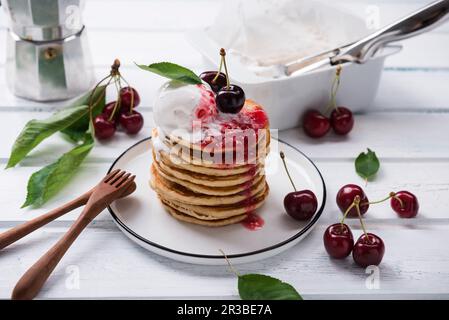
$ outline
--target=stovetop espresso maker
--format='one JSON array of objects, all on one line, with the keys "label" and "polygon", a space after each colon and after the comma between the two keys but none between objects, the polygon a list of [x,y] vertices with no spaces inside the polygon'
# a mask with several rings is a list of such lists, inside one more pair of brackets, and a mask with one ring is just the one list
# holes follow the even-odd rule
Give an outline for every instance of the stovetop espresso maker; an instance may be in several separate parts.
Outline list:
[{"label": "stovetop espresso maker", "polygon": [[94,75],[86,32],[81,15],[84,4],[84,0],[1,0],[1,4],[4,8],[9,21],[7,40],[6,76],[8,85],[15,95],[25,98],[38,101],[47,101],[67,99],[74,97],[90,89],[94,83]]}]

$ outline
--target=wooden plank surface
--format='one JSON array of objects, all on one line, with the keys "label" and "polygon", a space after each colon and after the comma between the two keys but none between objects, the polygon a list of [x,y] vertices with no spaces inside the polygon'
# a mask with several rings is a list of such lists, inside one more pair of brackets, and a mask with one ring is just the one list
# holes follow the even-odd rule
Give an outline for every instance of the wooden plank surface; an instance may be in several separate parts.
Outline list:
[{"label": "wooden plank surface", "polygon": [[[444,138],[449,136],[449,128],[447,124],[449,120],[449,113],[388,113],[381,112],[355,116],[355,129],[349,135],[342,137],[330,134],[323,139],[316,140],[306,137],[302,130],[298,128],[280,132],[278,135],[274,134],[284,140],[293,144],[314,159],[352,159],[368,147],[378,152],[379,156],[385,159],[436,159],[445,160],[449,159],[449,139]],[[130,146],[145,137],[149,136],[153,125],[151,112],[142,112],[146,121],[143,129],[138,135],[130,137],[121,132],[113,140],[105,142],[99,142],[88,158],[94,161],[104,159],[108,161],[114,159]],[[22,112],[18,113],[6,112],[2,114],[4,122],[4,133],[0,142],[0,161],[4,163],[8,158],[12,144],[27,121],[32,118],[44,118],[50,115],[45,112]],[[57,134],[40,144],[28,157],[46,162],[56,159],[56,155],[68,150],[70,144],[66,142]]]},{"label": "wooden plank surface", "polygon": [[[447,196],[449,192],[449,161],[426,160],[409,163],[399,160],[382,160],[382,168],[377,178],[365,187],[364,181],[355,173],[353,162],[349,160],[317,160],[316,164],[322,173],[327,184],[328,197],[325,212],[319,223],[326,225],[336,221],[342,216],[336,205],[335,198],[339,188],[348,183],[354,183],[363,186],[371,201],[382,199],[391,191],[409,190],[419,197],[420,205],[420,213],[416,219],[398,219],[396,215],[391,209],[388,202],[372,206],[366,217],[368,221],[373,220],[373,222],[386,221],[395,225],[417,225],[435,223],[449,223],[449,200]],[[0,192],[3,196],[0,200],[0,207],[2,211],[0,226],[12,226],[21,221],[27,220],[66,202],[74,197],[73,190],[86,190],[104,175],[109,167],[109,163],[86,163],[74,179],[55,198],[39,209],[19,209],[26,196],[26,184],[30,174],[40,168],[33,166],[0,171],[0,181],[14,181],[14,188],[6,183],[0,183]],[[81,211],[77,210],[59,219],[64,226],[68,226]],[[109,214],[105,211],[97,220],[110,220]]]},{"label": "wooden plank surface", "polygon": [[[326,298],[368,298],[399,296],[403,298],[449,298],[449,255],[443,256],[439,244],[449,241],[448,229],[434,230],[415,228],[395,228],[383,226],[371,231],[382,237],[386,246],[385,258],[379,270],[379,289],[367,289],[366,282],[369,274],[355,265],[351,257],[340,261],[331,260],[325,253],[322,243],[323,228],[318,228],[300,244],[274,257],[254,263],[236,266],[240,273],[262,273],[277,277],[292,284],[308,299],[323,297],[324,292]],[[63,259],[47,283],[38,298],[87,298],[92,297],[115,298],[177,298],[181,297],[198,298],[237,298],[236,278],[228,271],[224,261],[222,266],[197,266],[176,262],[151,253],[137,246],[116,229],[98,224],[87,229]],[[34,234],[19,244],[10,247],[0,253],[2,272],[8,277],[0,277],[0,298],[8,298],[15,283],[26,269],[61,236],[63,230],[56,228],[47,228]],[[79,290],[74,285],[75,276],[79,276]],[[353,230],[357,238],[361,230]]]},{"label": "wooden plank surface", "polygon": [[[449,252],[444,245],[449,240],[449,93],[449,23],[430,33],[404,42],[400,53],[387,59],[377,97],[367,113],[356,116],[356,127],[348,138],[329,137],[321,141],[312,140],[304,136],[299,128],[280,133],[280,137],[300,149],[313,159],[323,174],[328,188],[328,199],[325,212],[315,231],[300,244],[277,256],[255,263],[237,266],[242,273],[257,272],[271,275],[291,283],[308,299],[329,298],[449,298]],[[185,31],[210,25],[220,6],[220,0],[200,0],[188,1],[174,0],[132,1],[88,0],[84,13],[97,76],[105,74],[114,58],[119,57],[123,64],[123,72],[141,94],[142,103],[139,108],[144,114],[146,122],[143,132],[132,139],[121,133],[111,142],[98,144],[77,175],[61,193],[42,208],[35,210],[19,210],[25,196],[26,181],[32,172],[55,159],[55,155],[67,150],[69,144],[54,136],[37,148],[23,164],[13,169],[0,171],[0,232],[73,198],[73,190],[86,190],[104,174],[114,159],[133,143],[148,135],[152,126],[151,111],[155,92],[164,80],[138,70],[132,62],[146,63],[169,59],[199,71],[203,70],[202,57],[189,45],[184,36]],[[197,266],[176,262],[148,252],[128,240],[115,226],[107,212],[103,212],[74,245],[50,279],[39,298],[237,298],[236,281],[224,265],[220,267]],[[367,147],[374,149],[381,159],[381,170],[377,178],[365,188],[371,200],[379,199],[390,191],[406,189],[418,195],[421,206],[419,217],[410,220],[398,219],[386,203],[372,208],[367,215],[368,228],[382,237],[386,244],[386,256],[380,268],[380,289],[368,289],[365,283],[369,274],[355,266],[351,258],[341,261],[329,260],[322,245],[322,233],[327,225],[338,220],[340,214],[334,199],[339,188],[346,183],[364,184],[353,169],[353,158]],[[15,283],[24,271],[64,233],[80,210],[67,215],[0,253],[0,298],[8,298]],[[41,104],[13,97],[7,89],[4,74],[5,52],[0,45],[0,167],[6,164],[12,142],[25,123],[32,118],[43,118],[67,104],[63,102]],[[378,5],[381,25],[386,24],[429,2],[424,0],[349,0],[338,3],[360,16],[366,16],[367,6]],[[6,41],[5,16],[0,12],[0,44]],[[361,234],[357,221],[350,220],[356,236]],[[73,286],[79,270],[79,290]]]}]

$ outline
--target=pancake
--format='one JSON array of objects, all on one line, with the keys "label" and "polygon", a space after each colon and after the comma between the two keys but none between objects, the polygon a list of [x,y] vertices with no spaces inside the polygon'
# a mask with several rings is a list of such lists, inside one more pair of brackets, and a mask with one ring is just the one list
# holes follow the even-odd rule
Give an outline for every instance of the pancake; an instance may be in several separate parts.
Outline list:
[{"label": "pancake", "polygon": [[213,166],[206,166],[194,164],[183,159],[173,154],[169,154],[162,150],[159,150],[159,157],[153,156],[156,159],[161,161],[174,169],[178,169],[210,176],[215,177],[235,175],[239,174],[243,174],[254,169],[254,165],[241,165],[233,166],[229,165]]},{"label": "pancake", "polygon": [[[230,168],[235,169],[240,168],[243,172],[247,166],[256,164],[263,163],[265,158],[269,151],[269,143],[264,139],[259,142],[263,145],[258,145],[250,149],[242,146],[243,150],[251,150],[251,154],[242,154],[238,156],[234,153],[223,153],[217,152],[211,153],[198,150],[194,151],[190,148],[183,145],[188,143],[182,143],[182,141],[174,142],[169,139],[159,137],[159,133],[157,129],[152,130],[153,141],[158,141],[158,144],[163,144],[163,150],[157,150],[166,155],[164,156],[167,158],[171,158],[172,162],[179,163],[183,165],[196,166],[202,168],[208,168],[221,170]],[[155,149],[161,149],[160,147]]]},{"label": "pancake", "polygon": [[220,227],[228,225],[237,223],[243,221],[247,216],[246,214],[218,220],[202,220],[185,214],[162,203],[170,215],[178,220],[190,223],[210,227]]},{"label": "pancake", "polygon": [[198,193],[196,193],[182,186],[168,180],[166,180],[160,176],[154,166],[150,167],[152,172],[151,179],[151,186],[158,194],[164,198],[174,200],[188,204],[211,206],[216,206],[229,205],[239,203],[245,200],[258,195],[264,192],[266,188],[266,184],[265,179],[263,179],[243,192],[237,194],[222,196],[215,196]]},{"label": "pancake", "polygon": [[269,192],[269,188],[267,187],[264,193],[258,196],[254,197],[249,201],[245,201],[234,205],[226,206],[208,206],[190,205],[180,202],[173,200],[167,200],[160,196],[160,200],[169,206],[187,215],[193,216],[197,218],[207,220],[211,220],[222,219],[243,214],[247,214],[259,208],[263,205],[266,198]]},{"label": "pancake", "polygon": [[[268,147],[271,140],[271,136],[269,130],[263,129],[248,133],[248,137],[253,137],[245,140],[243,134],[241,138],[236,138],[230,141],[228,146],[225,141],[227,141],[225,135],[217,137],[209,138],[211,139],[202,143],[204,144],[192,143],[189,141],[172,135],[165,137],[165,141],[168,145],[173,147],[176,146],[184,151],[183,154],[189,154],[198,158],[208,159],[205,156],[201,157],[201,153],[206,154],[212,152],[217,155],[221,154],[224,158],[223,154],[228,154],[228,156],[235,153],[235,144],[237,143],[244,144],[244,148],[247,150],[254,150],[254,152],[264,146]],[[212,161],[207,161],[211,164],[215,163]],[[256,157],[254,155],[251,159]]]},{"label": "pancake", "polygon": [[210,187],[222,187],[237,186],[254,179],[255,176],[259,176],[264,174],[264,168],[260,166],[258,167],[252,167],[249,171],[242,173],[238,174],[234,174],[234,171],[227,169],[228,175],[224,176],[213,176],[201,173],[192,172],[187,170],[180,169],[175,166],[171,163],[167,163],[164,161],[159,161],[155,160],[154,163],[159,171],[180,180],[188,181],[193,183]]},{"label": "pancake", "polygon": [[[150,185],[156,192],[160,201],[169,214],[180,221],[211,227],[218,227],[236,223],[242,221],[252,212],[258,209],[264,204],[269,192],[269,188],[266,182],[264,166],[270,145],[270,136],[268,120],[263,108],[252,101],[247,100],[241,112],[237,114],[227,114],[219,113],[212,118],[201,122],[201,142],[192,143],[187,134],[179,133],[180,136],[164,136],[156,127],[152,131],[152,152],[153,162],[151,168],[151,176]],[[254,128],[259,129],[255,135],[246,137],[245,128]],[[233,137],[232,133],[236,133],[238,137],[230,141],[230,145],[222,146],[222,142],[228,142],[226,138]],[[242,155],[236,152],[242,150]]]},{"label": "pancake", "polygon": [[194,177],[189,181],[187,175],[180,178],[176,175],[177,176],[170,174],[172,173],[176,174],[176,171],[168,172],[166,169],[168,168],[163,168],[157,163],[159,162],[154,162],[153,164],[159,175],[166,180],[173,182],[182,186],[197,193],[201,193],[209,195],[215,195],[219,196],[224,195],[230,195],[238,193],[243,191],[257,183],[265,177],[259,174],[253,175],[243,175],[244,180],[241,184],[237,184],[233,181],[227,181],[230,185],[220,186],[212,186],[207,183],[211,181],[209,177],[205,180],[199,180]]}]

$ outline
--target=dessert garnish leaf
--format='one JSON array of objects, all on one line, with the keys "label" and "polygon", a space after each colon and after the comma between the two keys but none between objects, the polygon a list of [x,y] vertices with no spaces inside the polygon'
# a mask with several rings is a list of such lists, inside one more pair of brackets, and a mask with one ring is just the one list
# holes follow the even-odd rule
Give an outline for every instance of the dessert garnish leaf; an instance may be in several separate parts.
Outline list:
[{"label": "dessert garnish leaf", "polygon": [[238,277],[238,286],[239,294],[242,300],[302,300],[302,298],[292,285],[289,284],[272,277],[260,274],[246,274]]},{"label": "dessert garnish leaf", "polygon": [[167,62],[158,62],[160,63],[155,63],[148,65],[137,64],[138,67],[142,69],[159,75],[167,78],[188,84],[201,84],[202,82],[200,78],[191,70],[182,66],[173,63]]},{"label": "dessert garnish leaf", "polygon": [[[25,126],[14,142],[6,168],[13,167],[21,161],[37,146],[44,140],[59,131],[63,132],[73,141],[78,142],[83,139],[84,135],[88,128],[89,120],[89,110],[88,103],[90,99],[91,92],[89,92],[79,99],[69,107],[58,111],[48,118],[41,120],[30,120]],[[96,102],[93,109],[95,114],[104,107],[104,88],[98,88],[93,96],[92,101]]]},{"label": "dessert garnish leaf", "polygon": [[366,180],[370,179],[374,177],[378,171],[380,167],[380,163],[377,157],[375,152],[368,148],[366,153],[363,152],[359,154],[355,161],[355,167],[356,171],[362,178]]},{"label": "dessert garnish leaf", "polygon": [[32,206],[37,207],[41,206],[64,186],[77,171],[82,162],[94,146],[94,140],[90,132],[85,132],[83,143],[75,147],[71,150],[63,155],[55,162],[44,167],[38,171],[32,174],[28,182],[27,189],[27,195],[26,200],[22,207]]},{"label": "dessert garnish leaf", "polygon": [[302,298],[293,286],[275,278],[260,274],[249,274],[241,275],[233,266],[224,252],[220,248],[220,250],[232,273],[238,277],[238,289],[241,300],[302,300]]}]

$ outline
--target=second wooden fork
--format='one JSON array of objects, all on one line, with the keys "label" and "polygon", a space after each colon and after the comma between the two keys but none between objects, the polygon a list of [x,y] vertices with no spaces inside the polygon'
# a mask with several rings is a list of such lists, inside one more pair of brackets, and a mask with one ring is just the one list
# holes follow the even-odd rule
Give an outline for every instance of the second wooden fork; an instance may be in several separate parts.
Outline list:
[{"label": "second wooden fork", "polygon": [[122,195],[124,191],[133,183],[135,176],[131,176],[131,174],[120,170],[115,170],[106,176],[94,189],[81,214],[64,236],[23,275],[14,288],[12,295],[12,299],[33,299],[38,293],[46,281],[61,259],[76,239],[88,224],[111,203]]}]

